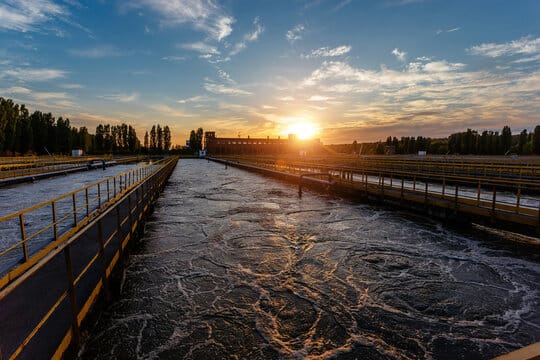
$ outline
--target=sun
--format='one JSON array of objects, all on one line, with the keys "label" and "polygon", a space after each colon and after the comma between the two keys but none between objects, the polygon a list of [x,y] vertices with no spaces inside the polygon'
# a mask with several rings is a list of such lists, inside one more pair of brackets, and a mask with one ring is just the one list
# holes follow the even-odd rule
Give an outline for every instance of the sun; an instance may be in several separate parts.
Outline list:
[{"label": "sun", "polygon": [[293,122],[288,125],[285,129],[287,134],[295,134],[299,140],[305,140],[313,138],[319,131],[318,126],[312,122],[302,121],[296,121],[298,122]]}]

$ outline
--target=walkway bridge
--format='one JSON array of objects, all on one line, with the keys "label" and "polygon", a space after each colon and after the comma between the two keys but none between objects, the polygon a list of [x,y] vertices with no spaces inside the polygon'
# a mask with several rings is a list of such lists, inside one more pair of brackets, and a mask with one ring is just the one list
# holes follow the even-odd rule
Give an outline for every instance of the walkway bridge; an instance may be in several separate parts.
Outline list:
[{"label": "walkway bridge", "polygon": [[71,344],[75,349],[80,345],[80,328],[100,293],[108,295],[111,276],[116,266],[122,262],[127,245],[140,231],[142,222],[173,170],[178,159],[171,157],[100,181],[78,190],[1,218],[0,227],[14,235],[9,243],[0,248],[0,360],[13,359],[61,358]]},{"label": "walkway bridge", "polygon": [[329,158],[306,157],[230,156],[210,159],[249,170],[266,173],[298,183],[300,194],[302,186],[314,186],[353,196],[422,211],[445,218],[468,219],[509,228],[515,231],[529,233],[540,233],[540,161],[533,159],[526,162],[487,158],[450,158],[444,157],[425,159],[398,157],[357,157],[337,156]]}]

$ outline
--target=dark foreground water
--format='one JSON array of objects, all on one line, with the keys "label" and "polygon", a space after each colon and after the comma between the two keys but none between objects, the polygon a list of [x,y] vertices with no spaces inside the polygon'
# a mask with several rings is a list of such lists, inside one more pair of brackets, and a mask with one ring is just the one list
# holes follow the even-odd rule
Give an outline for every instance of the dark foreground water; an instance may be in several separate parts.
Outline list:
[{"label": "dark foreground water", "polygon": [[540,340],[540,264],[536,258],[455,232],[428,220],[306,192],[300,200],[294,186],[232,168],[200,160],[181,160],[146,227],[146,234],[128,261],[120,297],[102,313],[84,345],[80,358],[171,359],[318,359],[337,358],[341,359],[432,358],[438,359],[489,358]]}]

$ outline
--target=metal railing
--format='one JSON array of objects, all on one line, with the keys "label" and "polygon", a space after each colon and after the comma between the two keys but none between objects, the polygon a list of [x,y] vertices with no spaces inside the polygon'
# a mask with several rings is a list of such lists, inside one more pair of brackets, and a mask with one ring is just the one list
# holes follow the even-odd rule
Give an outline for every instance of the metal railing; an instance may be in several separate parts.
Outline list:
[{"label": "metal railing", "polygon": [[38,261],[60,242],[72,234],[128,191],[160,169],[160,162],[155,163],[136,168],[96,182],[77,190],[62,195],[20,211],[8,215],[0,218],[0,235],[5,234],[4,239],[9,237],[11,242],[0,248],[0,289],[6,284]]},{"label": "metal railing", "polygon": [[[77,350],[81,340],[80,328],[100,292],[108,296],[110,278],[116,265],[121,262],[129,242],[136,234],[145,216],[167,181],[175,166],[178,159],[175,157],[166,159],[153,166],[116,176],[116,188],[110,180],[108,192],[101,193],[104,201],[107,195],[111,201],[107,207],[74,233],[51,249],[30,268],[0,290],[0,359],[33,358],[60,358],[72,343]],[[85,212],[85,205],[80,208]]]},{"label": "metal railing", "polygon": [[312,174],[318,176],[327,173],[333,183],[352,189],[366,195],[374,195],[384,198],[393,198],[399,201],[408,201],[418,204],[442,207],[462,212],[534,227],[540,228],[540,178],[523,179],[476,176],[465,174],[459,175],[439,173],[431,171],[395,169],[391,167],[383,169],[377,166],[369,167],[337,166],[331,163],[317,163],[313,161],[301,161],[267,157],[226,157],[224,161],[229,161],[297,175],[300,181]]}]

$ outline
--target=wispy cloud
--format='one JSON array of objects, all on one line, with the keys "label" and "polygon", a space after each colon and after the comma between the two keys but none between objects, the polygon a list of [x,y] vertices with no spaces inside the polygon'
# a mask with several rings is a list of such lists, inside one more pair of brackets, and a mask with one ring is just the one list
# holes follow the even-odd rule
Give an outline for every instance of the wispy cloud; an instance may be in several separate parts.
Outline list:
[{"label": "wispy cloud", "polygon": [[288,42],[292,44],[297,41],[302,39],[303,34],[305,30],[305,26],[302,24],[298,24],[287,32],[286,34],[286,38]]},{"label": "wispy cloud", "polygon": [[194,96],[189,98],[183,99],[179,99],[177,102],[181,104],[190,103],[194,103],[199,102],[208,101],[208,97],[200,95],[196,96]]},{"label": "wispy cloud", "polygon": [[127,94],[125,93],[115,93],[113,94],[109,94],[98,96],[100,98],[106,100],[117,102],[127,103],[136,101],[139,97],[140,96],[136,93]]},{"label": "wispy cloud", "polygon": [[462,30],[461,29],[461,27],[455,27],[446,30],[438,29],[436,32],[437,36],[438,35],[442,33],[450,33],[458,31]]},{"label": "wispy cloud", "polygon": [[396,56],[397,59],[401,61],[405,61],[405,58],[407,53],[403,51],[401,51],[397,48],[395,48],[392,50],[392,54]]},{"label": "wispy cloud", "polygon": [[16,31],[26,32],[33,31],[37,31],[40,25],[53,19],[60,16],[67,15],[68,13],[67,9],[49,0],[7,0],[2,4],[0,2],[0,28]]},{"label": "wispy cloud", "polygon": [[277,100],[286,102],[290,102],[295,100],[295,98],[291,96],[285,96],[281,97],[278,97]]},{"label": "wispy cloud", "polygon": [[179,44],[177,47],[181,48],[198,52],[204,54],[218,54],[220,53],[215,46],[213,46],[203,42],[197,42],[193,43]]},{"label": "wispy cloud", "polygon": [[231,34],[233,30],[232,26],[235,21],[233,17],[228,15],[225,11],[219,4],[212,0],[137,0],[126,6],[139,8],[142,7],[149,8],[160,16],[162,26],[174,26],[186,24],[198,30],[205,32],[214,40],[221,41]]},{"label": "wispy cloud", "polygon": [[248,43],[257,41],[259,37],[264,31],[264,27],[261,25],[259,17],[256,17],[253,22],[255,28],[251,33],[245,34],[242,40],[235,45],[233,50],[228,55],[233,56],[237,54],[241,51],[246,48]]},{"label": "wispy cloud", "polygon": [[204,88],[211,93],[218,94],[234,96],[240,96],[251,95],[252,93],[231,85],[220,84],[207,80],[204,85]]},{"label": "wispy cloud", "polygon": [[343,0],[334,7],[333,11],[338,11],[345,7],[346,6],[351,3],[352,0]]},{"label": "wispy cloud", "polygon": [[412,4],[419,3],[424,1],[426,0],[388,0],[385,2],[385,6],[389,7],[400,6],[404,6]]},{"label": "wispy cloud", "polygon": [[66,84],[58,85],[62,88],[67,89],[79,89],[84,88],[84,86],[80,84],[72,83],[70,84]]},{"label": "wispy cloud", "polygon": [[484,56],[494,58],[503,56],[522,55],[540,54],[540,38],[534,38],[531,36],[527,36],[519,39],[504,43],[485,43],[471,47],[467,50],[470,54]]},{"label": "wispy cloud", "polygon": [[312,50],[309,54],[305,55],[301,57],[307,58],[311,58],[332,57],[336,57],[344,55],[350,52],[351,48],[352,47],[347,45],[344,45],[333,48],[325,47],[322,47],[318,49]]},{"label": "wispy cloud", "polygon": [[68,50],[68,53],[74,56],[85,58],[94,59],[112,57],[122,56],[124,54],[120,50],[113,46],[109,45],[102,45],[83,49],[72,49]]},{"label": "wispy cloud", "polygon": [[16,68],[10,69],[4,71],[0,71],[0,78],[4,77],[8,77],[17,79],[21,81],[36,82],[54,80],[52,79],[62,78],[66,76],[67,72],[62,70],[54,69],[40,68],[42,69],[28,68]]},{"label": "wispy cloud", "polygon": [[165,56],[161,58],[161,60],[166,61],[172,62],[176,62],[185,61],[186,59],[186,57],[184,56]]},{"label": "wispy cloud", "polygon": [[331,98],[327,96],[315,95],[314,95],[309,98],[308,97],[308,101],[315,102],[322,102],[330,100]]}]

